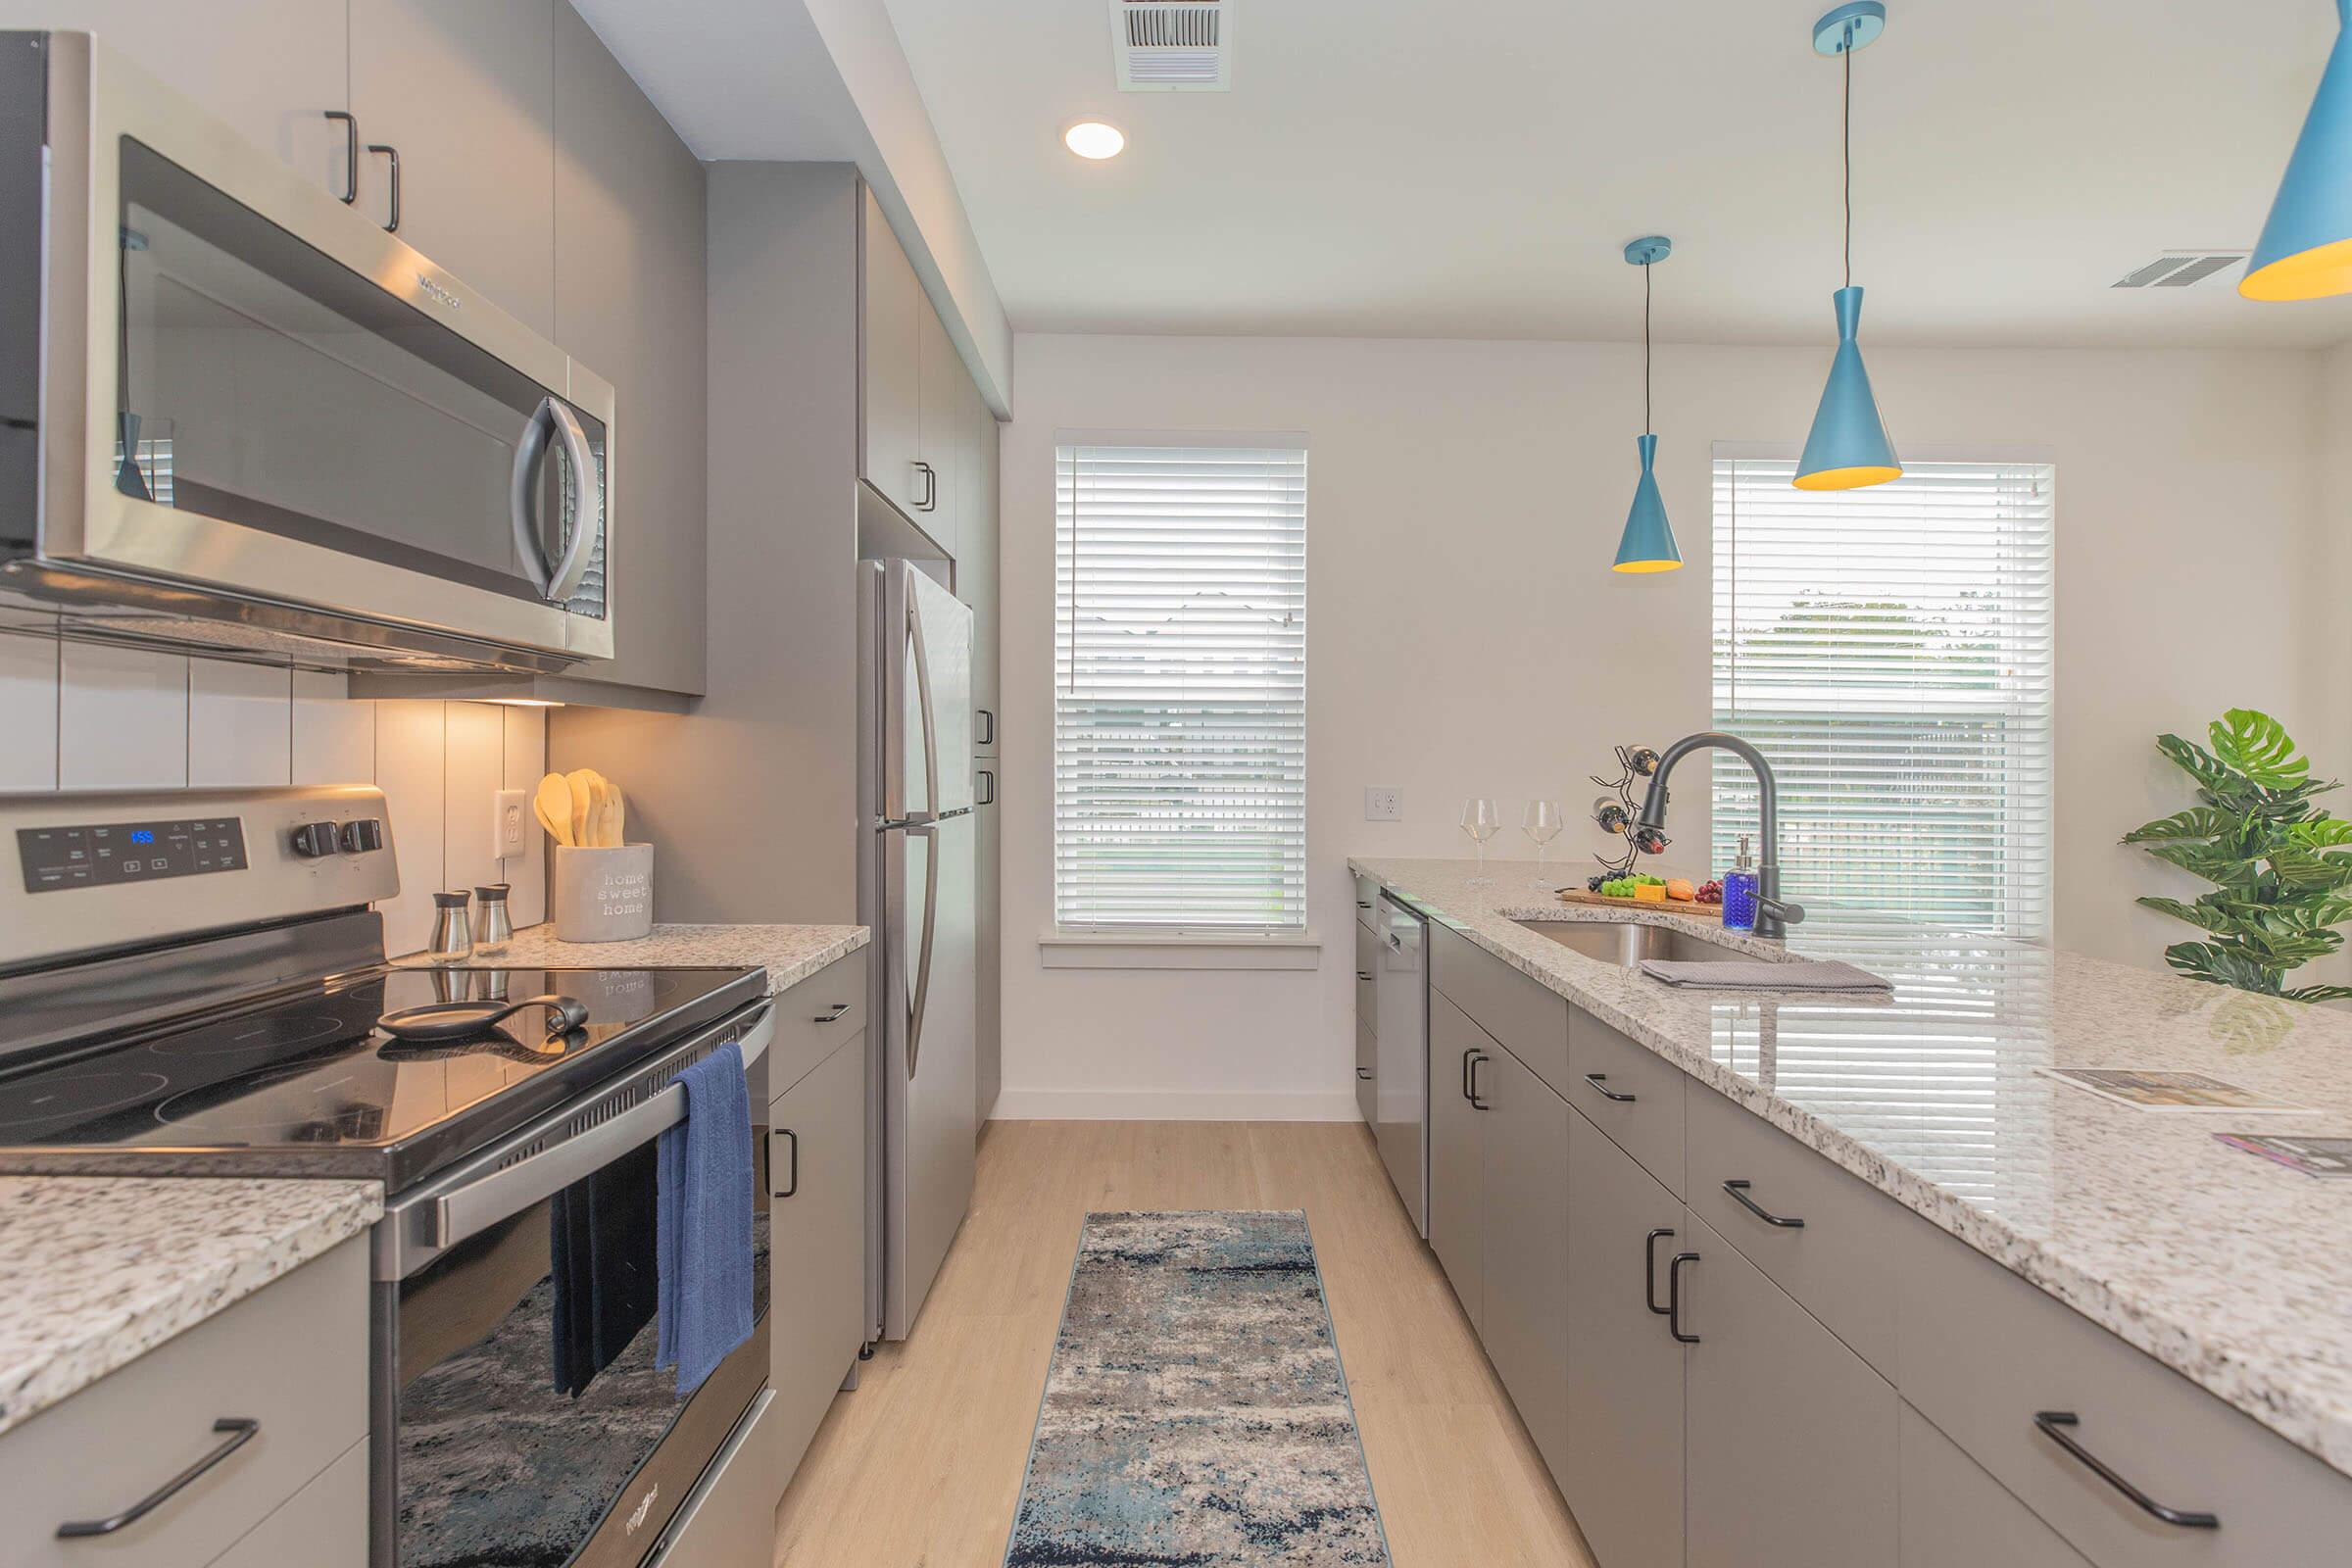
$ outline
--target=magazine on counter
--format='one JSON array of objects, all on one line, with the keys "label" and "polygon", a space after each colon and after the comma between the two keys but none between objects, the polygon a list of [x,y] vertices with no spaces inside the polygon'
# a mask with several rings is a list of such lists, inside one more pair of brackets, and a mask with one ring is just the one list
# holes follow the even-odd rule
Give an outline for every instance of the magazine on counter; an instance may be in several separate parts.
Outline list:
[{"label": "magazine on counter", "polygon": [[2117,1103],[2150,1111],[2226,1111],[2243,1113],[2311,1113],[2310,1107],[2287,1103],[2199,1072],[2146,1069],[2039,1067],[2036,1071]]},{"label": "magazine on counter", "polygon": [[2214,1133],[2215,1140],[2314,1177],[2352,1177],[2352,1138],[2238,1133]]}]

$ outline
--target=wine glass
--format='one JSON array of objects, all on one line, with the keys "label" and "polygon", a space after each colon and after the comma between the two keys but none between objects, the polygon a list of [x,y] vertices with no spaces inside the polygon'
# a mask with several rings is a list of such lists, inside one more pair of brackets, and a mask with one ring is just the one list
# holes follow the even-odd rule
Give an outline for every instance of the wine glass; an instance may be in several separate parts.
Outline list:
[{"label": "wine glass", "polygon": [[1538,871],[1529,884],[1533,887],[1548,891],[1554,886],[1544,869],[1546,847],[1564,828],[1564,820],[1560,805],[1556,800],[1539,799],[1528,802],[1523,818],[1523,832],[1536,845]]},{"label": "wine glass", "polygon": [[1478,847],[1478,873],[1469,881],[1471,886],[1490,886],[1492,881],[1484,872],[1484,845],[1501,830],[1501,819],[1497,803],[1491,798],[1474,798],[1465,801],[1462,808],[1460,825]]}]

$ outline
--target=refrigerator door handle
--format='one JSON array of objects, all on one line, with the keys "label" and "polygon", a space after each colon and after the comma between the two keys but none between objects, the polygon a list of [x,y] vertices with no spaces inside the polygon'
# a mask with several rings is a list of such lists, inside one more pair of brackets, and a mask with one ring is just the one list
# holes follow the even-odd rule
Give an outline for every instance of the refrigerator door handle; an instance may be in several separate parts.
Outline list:
[{"label": "refrigerator door handle", "polygon": [[925,858],[925,897],[919,958],[908,1004],[906,1071],[910,1081],[915,1075],[932,970],[939,892],[940,858],[936,823],[909,824],[903,830],[912,837],[920,837],[929,841]]},{"label": "refrigerator door handle", "polygon": [[920,606],[916,595],[910,592],[906,598],[906,625],[911,646],[924,747],[925,808],[930,814],[940,811],[940,783],[937,730],[930,663]]}]

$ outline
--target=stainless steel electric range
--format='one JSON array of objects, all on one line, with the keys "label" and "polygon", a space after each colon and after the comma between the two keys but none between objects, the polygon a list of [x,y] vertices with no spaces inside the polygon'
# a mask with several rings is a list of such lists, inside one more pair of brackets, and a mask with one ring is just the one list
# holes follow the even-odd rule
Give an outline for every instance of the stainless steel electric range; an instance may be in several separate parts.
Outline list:
[{"label": "stainless steel electric range", "polygon": [[[391,825],[379,791],[342,788],[0,796],[0,844],[16,853],[16,874],[0,873],[0,1172],[367,1177],[384,1184],[387,1211],[371,1239],[371,1562],[378,1568],[502,1563],[633,1565],[660,1560],[669,1532],[755,1423],[767,1396],[766,1173],[755,1171],[756,1332],[687,1396],[655,1365],[655,1322],[586,1349],[564,1325],[580,1317],[581,1271],[600,1249],[651,1247],[655,1139],[684,1116],[677,1073],[731,1040],[746,1058],[755,1123],[764,1116],[764,1053],[774,1025],[760,969],[393,968],[371,904],[398,893]],[[384,1013],[432,1001],[515,1000],[552,993],[576,1001],[585,1022],[555,1036],[535,1011],[465,1040],[409,1044],[377,1027]]]}]

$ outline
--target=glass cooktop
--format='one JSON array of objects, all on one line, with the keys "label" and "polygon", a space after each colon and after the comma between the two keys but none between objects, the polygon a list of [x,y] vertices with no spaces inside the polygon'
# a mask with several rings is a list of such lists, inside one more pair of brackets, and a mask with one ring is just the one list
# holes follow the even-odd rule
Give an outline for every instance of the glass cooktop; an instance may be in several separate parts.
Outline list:
[{"label": "glass cooktop", "polygon": [[[0,1169],[372,1176],[398,1190],[760,997],[757,971],[738,968],[614,969],[402,969],[337,978],[265,1005],[0,1073]],[[530,1009],[463,1041],[429,1044],[399,1041],[375,1026],[385,1012],[445,1000],[514,1001],[546,993],[573,998],[587,1009],[584,1027],[550,1037],[548,1010]]]}]

